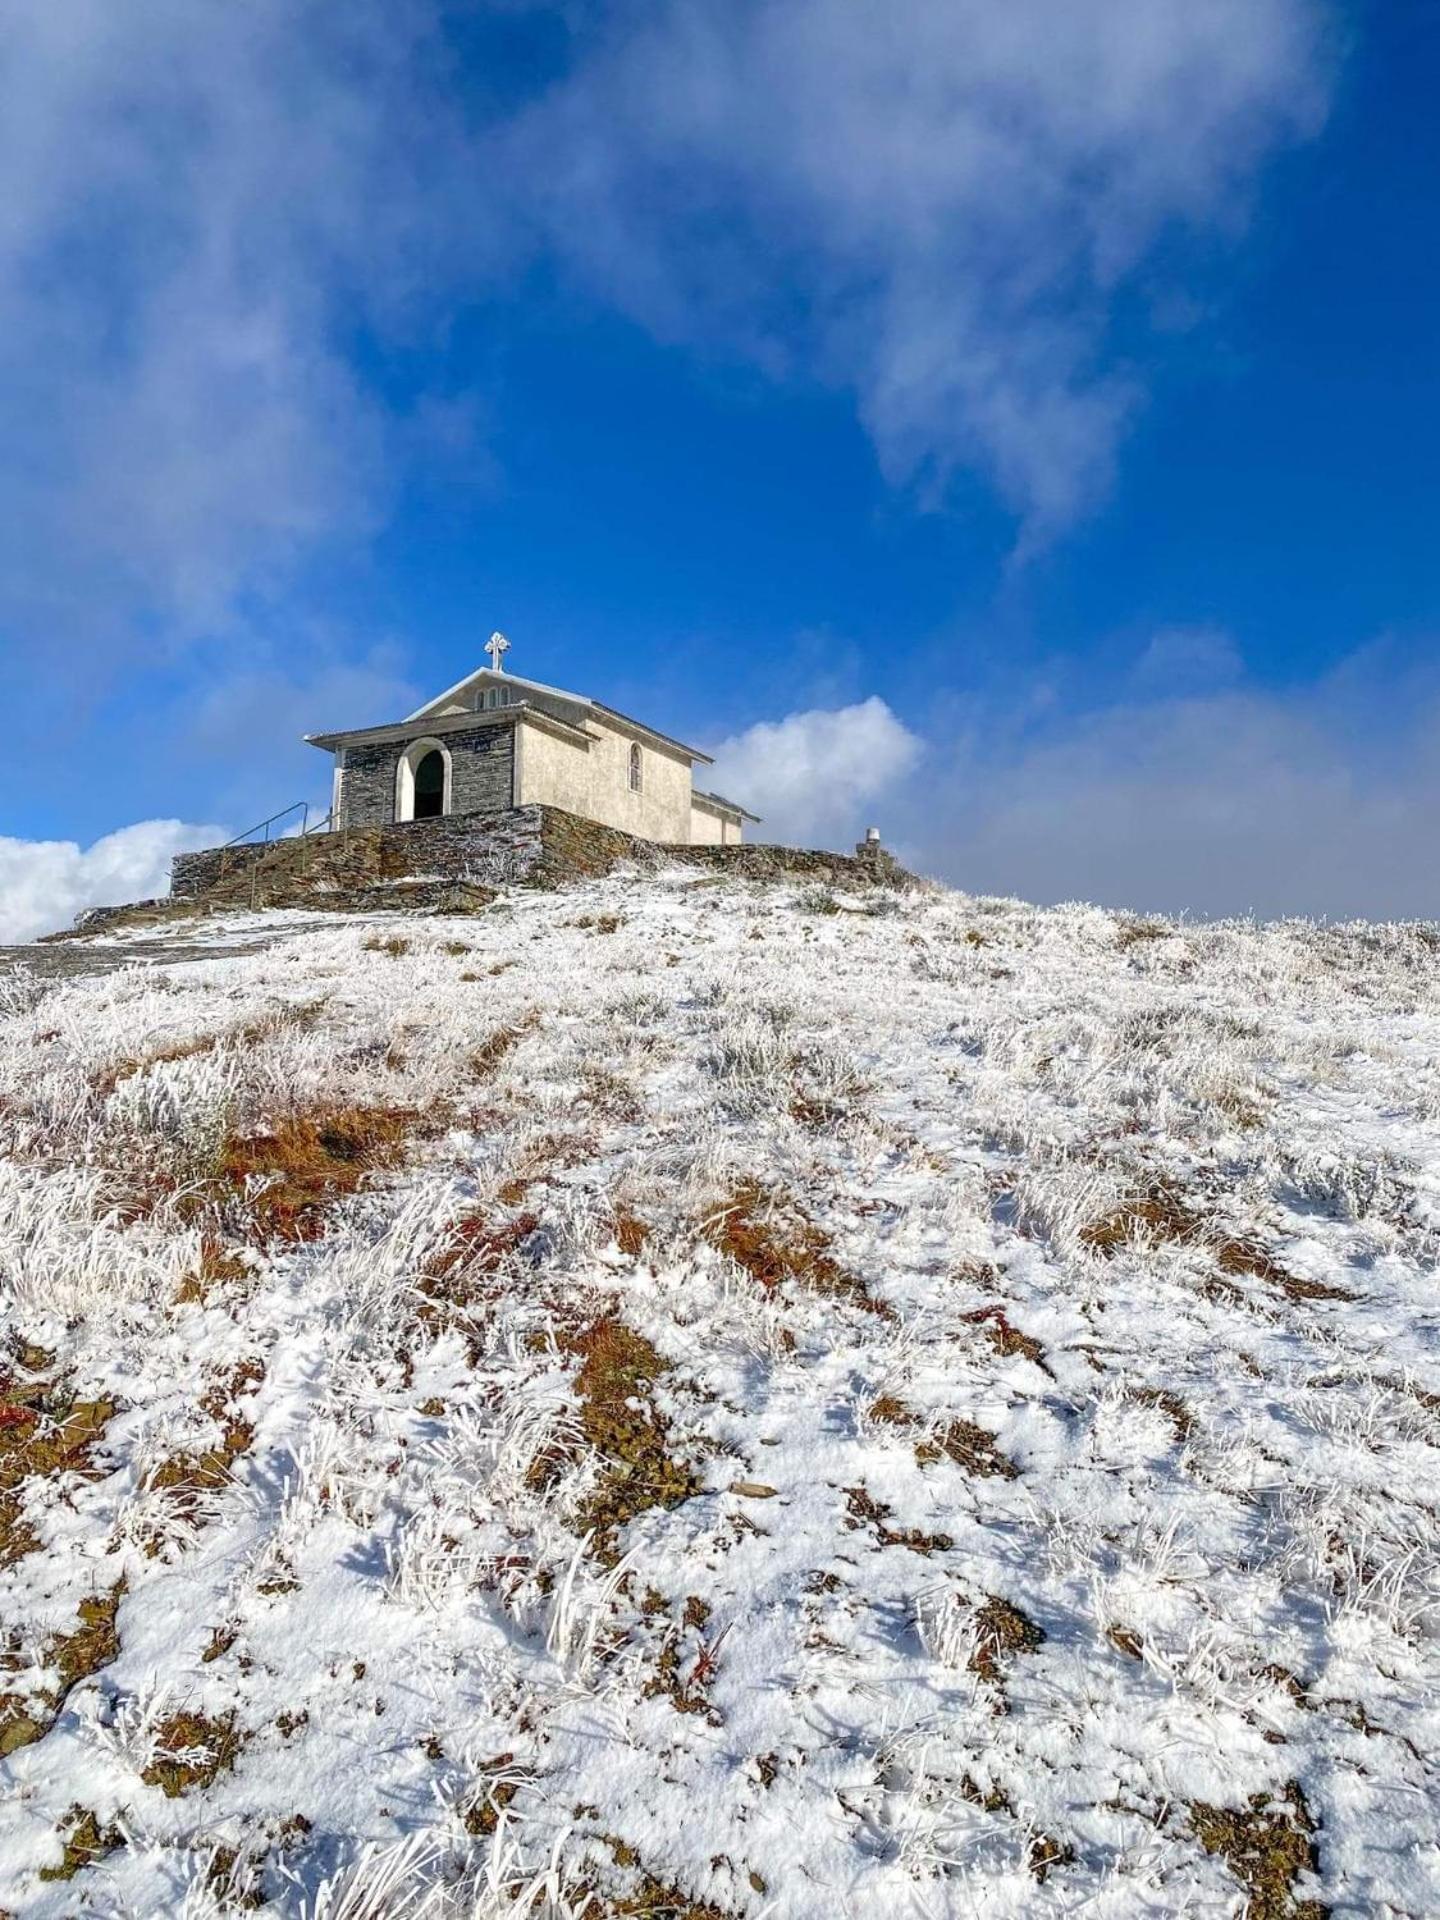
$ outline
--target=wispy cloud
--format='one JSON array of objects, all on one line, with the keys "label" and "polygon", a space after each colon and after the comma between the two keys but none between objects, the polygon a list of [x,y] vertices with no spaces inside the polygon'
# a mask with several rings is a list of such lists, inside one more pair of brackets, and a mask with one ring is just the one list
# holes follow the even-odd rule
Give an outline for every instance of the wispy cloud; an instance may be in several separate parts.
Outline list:
[{"label": "wispy cloud", "polygon": [[222,625],[242,598],[275,586],[326,542],[371,531],[387,510],[387,411],[356,370],[349,344],[363,326],[390,326],[421,300],[430,264],[455,242],[459,187],[452,117],[428,70],[430,9],[360,0],[341,8],[273,0],[199,9],[181,0],[76,0],[63,6],[23,4],[9,13],[0,64],[6,111],[0,122],[0,384],[7,397],[7,457],[0,481],[0,623],[43,631],[91,654],[146,648]]},{"label": "wispy cloud", "polygon": [[819,378],[851,391],[891,478],[940,485],[960,466],[980,470],[1039,539],[1070,523],[1102,495],[1124,425],[1145,384],[1135,353],[1117,353],[1111,324],[1152,255],[1158,238],[1232,231],[1267,154],[1316,127],[1323,102],[1322,0],[1014,0],[687,0],[528,10],[570,26],[568,61],[553,87],[478,115],[466,89],[495,86],[453,54],[443,0],[194,7],[185,0],[74,0],[62,7],[33,0],[10,11],[0,65],[7,111],[0,121],[0,384],[7,396],[7,456],[0,482],[0,632],[43,632],[89,654],[153,652],[217,628],[336,540],[363,539],[385,520],[411,437],[375,384],[356,342],[436,328],[504,260],[547,254],[592,293],[667,337],[750,356],[781,378]]},{"label": "wispy cloud", "polygon": [[[1433,849],[1440,795],[1440,680],[1370,647],[1310,684],[1278,690],[1231,678],[1233,656],[1216,648],[1225,677],[1210,686],[1141,684],[1098,710],[1017,717],[992,703],[975,706],[960,740],[931,744],[924,792],[908,787],[891,800],[904,850],[925,870],[967,888],[1047,900],[1076,899],[1205,915],[1242,913],[1434,918],[1440,914]],[[1374,712],[1375,686],[1388,690]]]},{"label": "wispy cloud", "polygon": [[[983,0],[672,0],[656,8],[601,10],[564,82],[520,119],[510,139],[511,177],[527,181],[553,246],[587,285],[664,334],[747,352],[776,372],[809,370],[852,390],[890,476],[942,485],[957,467],[981,469],[1039,541],[1072,523],[1103,495],[1125,422],[1143,394],[1143,371],[1115,346],[1114,325],[1161,240],[1234,234],[1264,158],[1319,125],[1326,93],[1320,0],[1017,0],[1000,7]],[[1171,309],[1186,293],[1183,275],[1168,290]]]}]

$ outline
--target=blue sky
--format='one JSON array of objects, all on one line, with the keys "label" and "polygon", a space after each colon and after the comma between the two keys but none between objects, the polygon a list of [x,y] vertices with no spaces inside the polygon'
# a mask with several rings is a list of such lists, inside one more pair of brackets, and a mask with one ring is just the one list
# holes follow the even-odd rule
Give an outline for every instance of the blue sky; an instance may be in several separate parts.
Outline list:
[{"label": "blue sky", "polygon": [[1,57],[0,380],[12,453],[0,482],[0,665],[12,727],[0,819],[0,881],[12,931],[154,874],[173,846],[325,788],[324,767],[299,732],[392,717],[473,666],[492,626],[511,636],[515,669],[585,689],[719,751],[720,775],[783,836],[843,845],[873,818],[917,865],[975,889],[1193,911],[1434,914],[1440,786],[1436,484],[1440,9],[1430,0],[1363,8],[1316,0],[953,0],[662,0],[662,4],[326,5],[263,0],[221,14],[174,0],[33,4]]}]

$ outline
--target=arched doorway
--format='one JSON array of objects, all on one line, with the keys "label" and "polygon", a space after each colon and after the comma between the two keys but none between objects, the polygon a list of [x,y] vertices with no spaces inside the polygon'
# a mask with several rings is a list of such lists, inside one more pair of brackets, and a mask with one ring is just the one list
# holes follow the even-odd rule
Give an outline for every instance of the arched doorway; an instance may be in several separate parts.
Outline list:
[{"label": "arched doorway", "polygon": [[400,756],[396,769],[394,818],[397,822],[440,817],[451,811],[451,757],[443,743],[433,738],[412,742]]},{"label": "arched doorway", "polygon": [[439,817],[444,811],[445,765],[440,749],[431,749],[416,765],[414,773],[414,819]]}]

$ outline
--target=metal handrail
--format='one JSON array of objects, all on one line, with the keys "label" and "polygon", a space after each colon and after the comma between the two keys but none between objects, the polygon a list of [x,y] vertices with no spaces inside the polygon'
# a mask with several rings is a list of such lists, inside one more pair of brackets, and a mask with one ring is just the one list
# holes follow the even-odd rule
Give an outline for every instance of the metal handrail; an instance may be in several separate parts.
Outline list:
[{"label": "metal handrail", "polygon": [[302,827],[302,836],[315,834],[325,830],[331,826],[334,817],[333,810],[313,825]]},{"label": "metal handrail", "polygon": [[308,829],[309,802],[301,801],[288,805],[225,843],[226,847],[235,846],[250,840],[253,835],[263,831],[266,843],[272,838],[269,830],[274,823],[298,811],[302,814],[300,831],[302,836]]}]

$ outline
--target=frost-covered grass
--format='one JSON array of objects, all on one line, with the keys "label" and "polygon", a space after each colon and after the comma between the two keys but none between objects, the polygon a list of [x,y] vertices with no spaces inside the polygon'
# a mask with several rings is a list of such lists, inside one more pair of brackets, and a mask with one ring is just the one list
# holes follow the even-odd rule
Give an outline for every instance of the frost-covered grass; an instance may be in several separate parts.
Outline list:
[{"label": "frost-covered grass", "polygon": [[0,981],[0,1751],[0,1908],[15,1915],[568,1916],[1213,1915],[1432,1914],[1440,1909],[1439,1521],[1440,934],[1420,927],[1188,926],[946,895],[837,897],[673,875],[504,899],[476,920],[339,920],[258,951],[64,982]]}]

